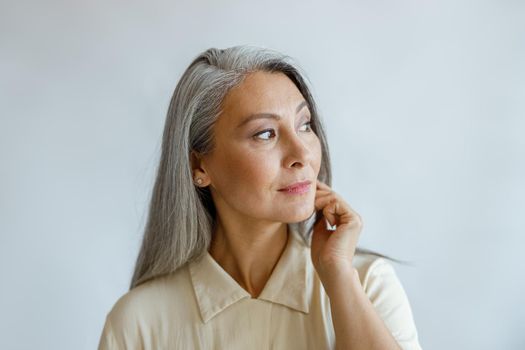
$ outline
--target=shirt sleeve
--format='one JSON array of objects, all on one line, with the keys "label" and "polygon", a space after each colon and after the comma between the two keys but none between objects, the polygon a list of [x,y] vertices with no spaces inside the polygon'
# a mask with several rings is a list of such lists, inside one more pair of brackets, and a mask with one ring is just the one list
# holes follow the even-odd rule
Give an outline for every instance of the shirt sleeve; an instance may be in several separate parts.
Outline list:
[{"label": "shirt sleeve", "polygon": [[119,350],[120,348],[117,343],[114,334],[111,322],[109,318],[110,317],[106,317],[105,323],[102,332],[98,347],[98,350]]},{"label": "shirt sleeve", "polygon": [[389,262],[382,258],[377,258],[371,265],[362,283],[365,291],[372,303],[374,307],[400,346],[404,350],[421,350],[418,338],[418,333],[415,324],[410,304],[406,293],[393,267]]}]

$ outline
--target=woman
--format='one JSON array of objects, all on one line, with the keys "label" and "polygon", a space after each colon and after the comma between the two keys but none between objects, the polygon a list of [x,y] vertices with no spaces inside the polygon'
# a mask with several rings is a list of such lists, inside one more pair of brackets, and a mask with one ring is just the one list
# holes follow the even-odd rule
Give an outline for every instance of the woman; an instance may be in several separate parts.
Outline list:
[{"label": "woman", "polygon": [[153,193],[144,237],[129,291],[116,302],[106,319],[98,349],[420,349],[410,306],[406,295],[387,256],[355,248],[362,226],[361,217],[331,187],[331,172],[327,140],[313,99],[303,73],[291,58],[269,49],[247,46],[237,46],[222,50],[213,48],[205,51],[190,64],[177,85],[169,107],[164,132],[161,158]]}]

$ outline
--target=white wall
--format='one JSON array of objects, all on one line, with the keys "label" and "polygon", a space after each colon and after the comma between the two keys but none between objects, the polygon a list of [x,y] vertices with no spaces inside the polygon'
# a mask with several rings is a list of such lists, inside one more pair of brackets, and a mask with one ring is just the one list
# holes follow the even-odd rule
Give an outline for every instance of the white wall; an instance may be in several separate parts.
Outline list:
[{"label": "white wall", "polygon": [[97,345],[105,316],[117,298],[127,291],[143,228],[168,103],[178,79],[193,57],[207,48],[247,44],[269,46],[296,57],[308,73],[327,126],[334,167],[334,187],[363,218],[365,225],[359,245],[415,263],[413,267],[394,265],[410,297],[423,349],[525,349],[524,320],[525,267],[523,262],[525,201],[525,1],[509,0],[475,1],[300,1],[76,1],[1,1],[0,14],[0,349],[94,349]]}]

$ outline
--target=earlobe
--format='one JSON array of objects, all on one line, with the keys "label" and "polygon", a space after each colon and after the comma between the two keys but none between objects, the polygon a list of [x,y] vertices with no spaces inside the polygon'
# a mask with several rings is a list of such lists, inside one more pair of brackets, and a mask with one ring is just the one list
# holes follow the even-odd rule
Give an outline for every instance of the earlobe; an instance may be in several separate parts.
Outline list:
[{"label": "earlobe", "polygon": [[202,168],[201,157],[199,153],[192,150],[190,154],[190,161],[192,169],[193,180],[196,186],[203,187],[207,186],[207,176],[205,170]]},{"label": "earlobe", "polygon": [[206,187],[208,184],[207,177],[202,171],[195,169],[193,173],[193,180],[196,186],[202,187]]}]

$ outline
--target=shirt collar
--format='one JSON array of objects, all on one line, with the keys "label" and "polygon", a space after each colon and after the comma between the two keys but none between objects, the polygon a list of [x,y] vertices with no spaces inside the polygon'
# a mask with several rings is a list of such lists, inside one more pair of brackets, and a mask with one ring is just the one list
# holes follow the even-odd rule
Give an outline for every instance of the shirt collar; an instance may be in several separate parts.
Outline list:
[{"label": "shirt collar", "polygon": [[[257,299],[264,300],[282,305],[307,314],[309,313],[309,302],[311,298],[313,285],[309,280],[311,275],[308,263],[310,256],[309,248],[300,235],[293,227],[293,225],[289,225],[289,234],[287,244],[268,281]],[[205,323],[229,306],[244,298],[251,298],[250,294],[245,290],[216,262],[207,250],[202,258],[188,264],[191,279],[201,316]]]}]

